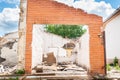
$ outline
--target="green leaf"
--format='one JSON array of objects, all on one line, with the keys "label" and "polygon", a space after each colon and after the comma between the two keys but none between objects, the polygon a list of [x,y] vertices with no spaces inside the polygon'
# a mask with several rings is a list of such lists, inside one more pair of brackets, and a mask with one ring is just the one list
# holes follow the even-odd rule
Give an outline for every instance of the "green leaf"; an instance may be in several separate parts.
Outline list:
[{"label": "green leaf", "polygon": [[51,25],[46,25],[46,27],[45,27],[47,32],[48,32],[58,35],[62,36],[64,39],[66,37],[72,39],[70,38],[74,38],[81,37],[86,31],[86,29],[82,29],[84,28],[80,25],[53,25],[49,24]]}]

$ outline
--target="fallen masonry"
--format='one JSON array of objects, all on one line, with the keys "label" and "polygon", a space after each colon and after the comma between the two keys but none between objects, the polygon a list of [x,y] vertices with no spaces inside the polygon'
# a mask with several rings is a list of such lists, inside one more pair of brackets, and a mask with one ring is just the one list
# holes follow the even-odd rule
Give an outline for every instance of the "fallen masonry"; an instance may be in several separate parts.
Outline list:
[{"label": "fallen masonry", "polygon": [[0,76],[0,80],[7,80],[12,79],[16,79],[16,76],[17,76],[18,79],[16,80],[20,79],[18,80],[88,80],[93,79],[89,76],[86,76],[74,75],[75,76],[71,75],[63,75],[65,76],[61,75],[56,75],[52,73],[51,74],[45,73],[47,74],[43,73],[45,74],[41,73],[38,73],[40,74],[34,74],[30,75],[32,74],[21,75],[13,75],[5,76],[7,75]]},{"label": "fallen masonry", "polygon": [[33,68],[32,72],[33,74],[46,73],[55,73],[55,75],[82,75],[87,76],[87,73],[88,71],[84,69],[83,68],[78,66],[74,64],[68,65],[59,65],[53,64],[52,66],[42,65],[38,65],[34,68]]},{"label": "fallen masonry", "polygon": [[10,75],[14,74],[14,73],[17,68],[17,66],[12,67],[1,65],[0,66],[0,75]]}]

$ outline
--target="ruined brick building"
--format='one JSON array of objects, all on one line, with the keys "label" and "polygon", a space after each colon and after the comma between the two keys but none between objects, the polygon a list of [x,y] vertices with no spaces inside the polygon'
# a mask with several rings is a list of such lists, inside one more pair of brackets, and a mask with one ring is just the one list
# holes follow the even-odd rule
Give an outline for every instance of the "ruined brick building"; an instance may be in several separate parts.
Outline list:
[{"label": "ruined brick building", "polygon": [[72,7],[70,7],[64,4],[56,2],[57,1],[49,0],[21,0],[21,4],[20,7],[21,11],[20,16],[19,33],[19,45],[18,49],[19,59],[19,67],[24,67],[27,73],[31,73],[32,57],[32,49],[31,45],[32,41],[32,36],[33,24],[61,24],[80,25],[78,24],[84,25],[88,25],[89,27],[90,36],[89,45],[89,52],[90,68],[90,72],[99,73],[105,73],[105,64],[104,59],[105,61],[104,52],[104,46],[105,45],[101,44],[101,38],[97,36],[101,33],[101,27],[103,23],[102,19],[103,18],[94,14],[89,14],[80,9],[76,9]]}]

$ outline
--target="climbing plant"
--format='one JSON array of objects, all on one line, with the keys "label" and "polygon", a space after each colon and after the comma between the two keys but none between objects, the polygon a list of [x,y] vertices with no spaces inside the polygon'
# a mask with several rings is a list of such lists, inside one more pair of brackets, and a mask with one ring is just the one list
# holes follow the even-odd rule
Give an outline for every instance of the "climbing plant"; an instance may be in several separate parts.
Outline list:
[{"label": "climbing plant", "polygon": [[51,25],[46,25],[45,29],[46,29],[47,32],[54,33],[54,34],[62,36],[63,38],[67,38],[66,37],[71,39],[74,38],[81,37],[86,31],[87,30],[82,28],[84,27],[81,25],[55,25],[57,24],[52,25],[50,24]]}]

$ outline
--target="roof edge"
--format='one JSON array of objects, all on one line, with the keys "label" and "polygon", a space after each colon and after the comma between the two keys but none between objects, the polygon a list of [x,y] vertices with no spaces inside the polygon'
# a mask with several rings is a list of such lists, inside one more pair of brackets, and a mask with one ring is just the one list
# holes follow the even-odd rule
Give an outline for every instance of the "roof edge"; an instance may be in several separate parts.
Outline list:
[{"label": "roof edge", "polygon": [[104,23],[108,22],[112,20],[112,18],[116,17],[117,15],[120,11],[120,7],[118,8],[107,18],[104,22]]}]

